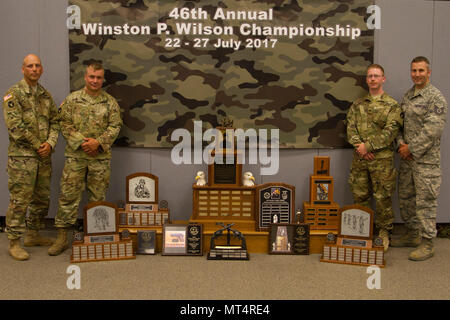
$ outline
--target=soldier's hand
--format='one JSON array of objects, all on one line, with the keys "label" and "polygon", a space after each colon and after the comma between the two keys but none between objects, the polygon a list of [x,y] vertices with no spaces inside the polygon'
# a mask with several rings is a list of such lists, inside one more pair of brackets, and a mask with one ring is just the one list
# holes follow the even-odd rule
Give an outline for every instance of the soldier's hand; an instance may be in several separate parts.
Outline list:
[{"label": "soldier's hand", "polygon": [[362,157],[366,160],[370,161],[375,160],[375,155],[373,153],[369,152],[367,153]]},{"label": "soldier's hand", "polygon": [[51,145],[47,142],[43,142],[45,143],[42,143],[37,151],[38,155],[42,158],[46,158],[46,157],[50,156],[52,149]]},{"label": "soldier's hand", "polygon": [[[408,144],[403,144],[399,146],[398,151],[398,152],[400,156],[403,160],[412,160],[412,155],[409,149]],[[411,159],[408,159],[409,158]]]},{"label": "soldier's hand", "polygon": [[98,141],[96,139],[90,138],[84,138],[85,143],[84,141],[81,145],[82,148],[85,153],[91,156],[97,156],[98,154],[98,149],[100,145]]},{"label": "soldier's hand", "polygon": [[356,152],[358,153],[360,157],[363,157],[368,153],[364,143],[360,143],[362,144],[357,144],[356,147]]}]

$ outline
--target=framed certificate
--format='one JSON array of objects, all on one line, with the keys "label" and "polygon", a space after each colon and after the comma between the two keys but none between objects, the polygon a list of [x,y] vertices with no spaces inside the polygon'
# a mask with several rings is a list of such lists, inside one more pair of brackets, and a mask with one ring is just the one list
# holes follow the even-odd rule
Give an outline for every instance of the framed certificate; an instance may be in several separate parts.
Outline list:
[{"label": "framed certificate", "polygon": [[163,242],[162,255],[187,255],[187,225],[171,224],[165,224],[163,227]]}]

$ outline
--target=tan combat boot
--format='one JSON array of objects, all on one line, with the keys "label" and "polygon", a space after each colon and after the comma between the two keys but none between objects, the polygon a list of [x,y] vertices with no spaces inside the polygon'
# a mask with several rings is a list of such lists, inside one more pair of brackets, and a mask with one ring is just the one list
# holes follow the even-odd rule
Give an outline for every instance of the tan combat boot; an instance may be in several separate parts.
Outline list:
[{"label": "tan combat boot", "polygon": [[434,250],[433,240],[431,239],[423,238],[422,242],[418,248],[417,249],[410,253],[409,258],[410,260],[417,261],[423,261],[433,257],[435,249]]},{"label": "tan combat boot", "polygon": [[397,239],[392,239],[390,245],[393,247],[416,247],[420,244],[422,239],[418,230],[407,230],[406,234]]},{"label": "tan combat boot", "polygon": [[384,229],[380,229],[379,233],[379,237],[382,238],[383,242],[384,252],[387,252],[389,245],[389,231],[388,231]]},{"label": "tan combat boot", "polygon": [[48,250],[48,254],[52,256],[56,256],[62,253],[68,246],[68,242],[67,235],[69,230],[66,228],[59,228],[57,237],[53,244]]},{"label": "tan combat boot", "polygon": [[28,247],[37,246],[50,246],[54,243],[51,239],[43,237],[40,235],[38,230],[28,230],[24,239],[24,246]]},{"label": "tan combat boot", "polygon": [[9,247],[9,254],[16,260],[21,261],[29,259],[29,255],[20,245],[20,239],[16,239],[14,240],[10,240]]}]

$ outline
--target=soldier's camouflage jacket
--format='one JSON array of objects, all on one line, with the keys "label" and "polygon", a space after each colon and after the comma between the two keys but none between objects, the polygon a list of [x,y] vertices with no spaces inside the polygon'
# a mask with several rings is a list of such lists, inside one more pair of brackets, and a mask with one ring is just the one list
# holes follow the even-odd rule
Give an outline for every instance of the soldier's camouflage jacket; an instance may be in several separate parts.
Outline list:
[{"label": "soldier's camouflage jacket", "polygon": [[431,84],[427,84],[424,88],[416,91],[414,86],[405,93],[401,103],[401,107],[404,114],[404,128],[398,139],[398,143],[402,144],[406,143],[416,162],[430,164],[440,164],[440,140],[446,120],[447,108],[447,103],[441,92]]},{"label": "soldier's camouflage jacket", "polygon": [[42,143],[47,142],[51,145],[53,151],[57,142],[59,130],[58,121],[58,110],[49,92],[38,83],[34,93],[24,78],[8,90],[6,94],[3,98],[3,106],[4,118],[9,135],[9,139],[8,156],[17,156],[38,157],[37,151]]},{"label": "soldier's camouflage jacket", "polygon": [[400,131],[403,121],[401,115],[401,109],[396,101],[384,92],[380,97],[376,98],[368,95],[355,101],[351,106],[347,115],[347,134],[348,142],[354,146],[357,144],[364,143],[368,152],[372,152],[376,159],[387,158],[392,157],[394,150],[394,141]]},{"label": "soldier's camouflage jacket", "polygon": [[[102,90],[98,96],[91,96],[87,94],[84,88],[69,94],[60,107],[60,124],[61,132],[66,140],[65,156],[73,158],[94,159],[111,159],[111,146],[118,135],[122,125],[122,121],[119,107],[116,100],[110,95]],[[84,138],[95,138],[100,144],[99,154],[95,157],[87,155],[81,148]]]}]

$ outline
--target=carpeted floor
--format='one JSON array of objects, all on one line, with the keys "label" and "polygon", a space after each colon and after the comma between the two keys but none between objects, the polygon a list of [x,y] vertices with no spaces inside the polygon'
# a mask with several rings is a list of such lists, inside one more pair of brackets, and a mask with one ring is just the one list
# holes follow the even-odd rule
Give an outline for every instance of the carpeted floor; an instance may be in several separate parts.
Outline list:
[{"label": "carpeted floor", "polygon": [[[319,261],[320,255],[316,254],[307,256],[250,254],[250,261],[210,261],[203,257],[166,256],[156,255],[140,255],[134,260],[80,263],[81,277],[81,289],[69,290],[66,283],[71,274],[66,273],[70,264],[70,250],[66,250],[62,255],[55,257],[48,256],[46,247],[26,248],[31,255],[30,260],[21,262],[13,260],[7,252],[8,242],[5,233],[0,233],[0,263],[1,267],[0,280],[0,299],[50,299],[54,300],[65,299],[137,299],[208,300],[212,299],[225,300],[239,300],[364,299],[374,300],[383,299],[450,299],[450,239],[439,238],[435,239],[436,253],[432,259],[422,262],[413,262],[408,260],[409,248],[390,248],[386,256],[386,268],[380,269],[380,289],[368,289],[367,282],[371,275],[366,267],[325,263]],[[55,231],[45,231],[44,235],[55,236]]]}]

